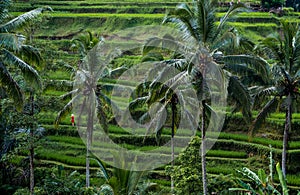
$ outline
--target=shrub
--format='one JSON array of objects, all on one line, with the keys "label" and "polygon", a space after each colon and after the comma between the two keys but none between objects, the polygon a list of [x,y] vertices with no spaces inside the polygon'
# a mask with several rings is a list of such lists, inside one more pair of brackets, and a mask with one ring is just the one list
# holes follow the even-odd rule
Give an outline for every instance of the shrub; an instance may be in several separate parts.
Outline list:
[{"label": "shrub", "polygon": [[267,8],[271,8],[276,7],[274,8],[280,7],[284,5],[284,0],[261,0],[261,3],[262,7]]},{"label": "shrub", "polygon": [[219,174],[218,172],[217,176],[212,176],[208,175],[208,189],[211,193],[212,194],[219,194],[223,195],[230,194],[229,190],[227,190],[231,187],[237,187],[237,186],[231,174],[227,175]]},{"label": "shrub", "polygon": [[201,166],[201,158],[199,152],[199,150],[201,142],[200,138],[196,136],[193,139],[190,143],[188,147],[184,152],[179,155],[178,159],[178,163],[179,165],[173,167],[169,166],[166,167],[166,174],[171,176],[173,178],[175,186],[175,194],[186,194],[195,195],[202,191]]},{"label": "shrub", "polygon": [[[47,96],[37,96],[37,97],[36,101],[39,106],[41,109],[41,111],[50,112],[54,112],[56,113],[57,111],[62,109],[64,105],[64,102],[59,99],[59,97]],[[53,123],[55,121],[52,121],[52,125]]]},{"label": "shrub", "polygon": [[52,124],[50,125],[43,125],[43,126],[46,130],[46,134],[49,135],[59,135],[75,137],[79,137],[78,131],[75,127],[68,125],[61,125],[57,128],[55,128],[53,124],[53,120],[52,119]]}]

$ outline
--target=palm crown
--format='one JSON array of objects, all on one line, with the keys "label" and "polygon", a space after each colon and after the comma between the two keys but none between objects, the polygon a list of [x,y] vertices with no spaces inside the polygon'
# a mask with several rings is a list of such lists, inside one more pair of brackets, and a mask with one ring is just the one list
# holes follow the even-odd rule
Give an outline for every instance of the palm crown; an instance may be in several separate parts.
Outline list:
[{"label": "palm crown", "polygon": [[19,16],[7,22],[5,22],[8,17],[7,9],[10,4],[10,0],[6,0],[1,2],[0,13],[0,75],[0,85],[5,89],[7,94],[13,99],[18,108],[21,108],[23,103],[23,94],[21,88],[14,78],[12,73],[16,68],[20,70],[25,80],[29,82],[33,88],[41,88],[41,80],[37,71],[28,64],[31,63],[39,64],[41,60],[41,57],[37,49],[29,45],[26,45],[26,38],[22,35],[15,32],[21,28],[31,20],[39,15],[45,10],[49,10],[52,8],[39,8],[26,13]]}]

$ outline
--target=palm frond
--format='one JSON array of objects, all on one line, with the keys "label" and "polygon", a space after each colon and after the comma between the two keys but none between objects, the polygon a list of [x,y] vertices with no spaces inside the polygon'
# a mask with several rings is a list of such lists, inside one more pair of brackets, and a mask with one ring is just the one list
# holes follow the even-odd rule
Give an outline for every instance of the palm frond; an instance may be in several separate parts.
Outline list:
[{"label": "palm frond", "polygon": [[155,130],[154,130],[155,132],[157,144],[160,145],[160,141],[162,132],[166,118],[166,113],[165,108],[166,110],[166,104],[165,106],[161,106],[158,111],[155,115],[155,119],[154,120],[156,121]]},{"label": "palm frond", "polygon": [[[185,121],[185,125],[187,125],[187,127],[185,128],[192,130],[196,130],[198,126],[197,122],[199,118],[199,116],[195,115],[195,116],[190,112],[188,112],[190,111],[186,109],[182,112],[184,112],[183,114],[184,118],[182,119]],[[194,131],[193,133],[195,133]]]},{"label": "palm frond", "polygon": [[79,89],[75,89],[71,91],[64,94],[60,96],[60,99],[65,100],[68,98],[69,98],[73,95],[79,92]]},{"label": "palm frond", "polygon": [[58,113],[56,118],[54,122],[55,127],[57,128],[59,125],[62,119],[63,119],[68,115],[71,113],[73,107],[72,107],[74,102],[79,98],[79,95],[75,95],[64,107],[63,109],[58,112],[60,113]]},{"label": "palm frond", "polygon": [[146,105],[146,103],[149,97],[147,96],[143,96],[145,97],[141,97],[137,98],[130,102],[129,107],[130,110],[134,110],[135,109],[140,108]]},{"label": "palm frond", "polygon": [[[101,100],[103,103],[103,105],[107,104],[108,105],[116,111],[116,113],[120,113],[122,112],[121,110],[115,102],[105,94],[101,91],[98,93],[97,91],[97,94],[96,94],[99,99],[101,99]],[[115,117],[117,117],[116,115]]]},{"label": "palm frond", "polygon": [[162,40],[162,44],[161,44],[163,49],[167,49],[171,51],[175,51],[175,52],[183,45],[180,45],[178,41],[177,42],[176,38],[169,34],[167,34],[163,36]]},{"label": "palm frond", "polygon": [[186,84],[187,82],[188,77],[186,76],[188,76],[187,71],[184,71],[180,72],[173,77],[166,81],[164,84],[168,86],[169,88],[166,94],[166,96],[168,96],[168,92],[169,90],[172,94],[179,86]]},{"label": "palm frond", "polygon": [[241,49],[242,47],[244,51],[253,51],[255,47],[255,43],[249,39],[244,37],[240,37],[239,42],[239,46]]},{"label": "palm frond", "polygon": [[143,44],[142,53],[143,56],[147,54],[151,51],[159,49],[161,49],[161,47],[162,39],[161,39],[157,37],[153,37],[149,39],[148,39],[144,45]]},{"label": "palm frond", "polygon": [[42,8],[38,8],[31,11],[25,13],[4,24],[2,25],[0,25],[0,31],[1,33],[6,32],[10,32],[14,30],[16,30],[27,24],[28,22],[37,17],[42,13],[45,11],[54,11],[49,7],[44,7]]},{"label": "palm frond", "polygon": [[76,71],[76,69],[72,66],[67,63],[63,63],[61,67],[64,71],[71,73],[75,73]]},{"label": "palm frond", "polygon": [[250,136],[252,137],[256,131],[257,130],[259,129],[267,117],[267,116],[273,112],[275,112],[278,106],[279,101],[278,101],[276,96],[269,101],[259,113],[253,123],[251,127],[250,128]]},{"label": "palm frond", "polygon": [[300,78],[300,68],[294,75],[293,80],[296,80]]},{"label": "palm frond", "polygon": [[[150,120],[151,118],[149,112],[147,112],[143,114],[138,120],[138,121],[140,124],[144,124]],[[146,132],[145,136],[147,136],[149,132]]]},{"label": "palm frond", "polygon": [[88,159],[95,160],[99,166],[102,173],[104,177],[107,182],[109,181],[110,177],[105,167],[101,161],[95,158],[88,157],[90,158]]},{"label": "palm frond", "polygon": [[250,189],[242,188],[229,188],[229,191],[235,191],[249,193],[252,191],[255,191],[253,189],[251,190],[248,185],[246,186]]},{"label": "palm frond", "polygon": [[299,42],[298,41],[294,47],[294,50],[292,58],[293,60],[293,65],[295,66],[291,67],[294,69],[290,72],[297,72],[295,71],[299,70],[300,66],[300,40],[298,40]]},{"label": "palm frond", "polygon": [[219,50],[221,48],[223,51],[226,48],[230,48],[230,50],[231,50],[237,47],[238,43],[238,38],[236,34],[235,35],[234,30],[233,28],[229,30],[222,34],[222,36],[216,38],[216,39],[212,45],[212,50]]},{"label": "palm frond", "polygon": [[288,71],[287,71],[282,67],[280,67],[281,73],[283,76],[286,82],[287,81],[289,84],[290,86],[292,83],[292,78]]},{"label": "palm frond", "polygon": [[248,53],[253,51],[255,46],[255,43],[248,39],[238,34],[237,30],[233,28],[231,28],[226,31],[220,36],[217,37],[212,46],[212,50],[217,50],[215,51],[222,50],[225,55],[236,54],[241,54]]},{"label": "palm frond", "polygon": [[193,37],[198,41],[205,43],[210,42],[208,41],[213,42],[214,40],[213,38],[215,34],[215,24],[216,20],[215,13],[216,9],[214,4],[217,2],[215,1],[200,0],[195,3],[196,4],[195,11],[194,24],[196,24],[197,25],[193,28],[195,29],[197,34],[198,34],[198,37]]},{"label": "palm frond", "polygon": [[226,64],[223,68],[228,71],[236,75],[243,76],[256,75],[256,74],[253,69],[249,68],[246,64],[239,64],[229,63],[231,64]]},{"label": "palm frond", "polygon": [[11,6],[12,2],[11,0],[2,0],[0,6],[0,20],[1,24],[3,20],[4,19],[8,17],[8,8]]},{"label": "palm frond", "polygon": [[273,58],[281,62],[283,62],[284,56],[284,54],[281,49],[282,47],[279,34],[273,34],[269,36],[261,41],[261,43],[259,43],[256,49],[262,48],[263,52],[267,54],[268,57]]},{"label": "palm frond", "polygon": [[172,66],[179,70],[179,71],[183,71],[186,70],[186,69],[188,65],[188,61],[185,59],[169,59],[171,60],[166,60],[162,62],[165,63],[170,66]]},{"label": "palm frond", "polygon": [[73,81],[65,80],[43,80],[44,86],[44,90],[51,89],[49,90],[53,89],[63,91],[67,91],[72,90],[73,86]]},{"label": "palm frond", "polygon": [[109,77],[112,78],[117,78],[123,74],[121,73],[124,73],[127,69],[128,71],[128,68],[124,66],[123,66],[110,70],[109,71]]},{"label": "palm frond", "polygon": [[264,169],[259,169],[257,173],[257,175],[261,181],[263,185],[265,185],[266,187],[267,183],[268,178],[266,173]]},{"label": "palm frond", "polygon": [[202,106],[206,108],[203,110],[207,111],[203,114],[205,114],[205,119],[207,119],[206,124],[211,127],[212,132],[214,129],[215,131],[215,126],[219,124],[216,124],[219,122],[218,117],[218,115],[210,105],[206,103],[202,104]]},{"label": "palm frond", "polygon": [[174,68],[169,66],[165,66],[157,76],[152,82],[149,86],[150,91],[149,92],[149,97],[147,101],[148,104],[151,104],[155,102],[160,101],[164,96],[165,98],[165,93],[169,88],[165,83],[167,80],[172,79],[175,74],[176,76],[175,72],[176,72]]},{"label": "palm frond", "polygon": [[101,98],[97,97],[96,96],[97,104],[97,117],[100,123],[101,127],[102,127],[104,132],[107,133],[108,131],[108,125],[106,113],[104,109],[104,105],[102,101],[101,102]]},{"label": "palm frond", "polygon": [[233,98],[233,99],[237,104],[236,106],[240,109],[241,109],[245,120],[248,121],[251,119],[252,113],[251,115],[251,110],[252,102],[250,94],[248,90],[239,80],[237,77],[231,76],[229,79],[228,91],[228,95]]},{"label": "palm frond", "polygon": [[147,62],[151,61],[155,62],[159,61],[163,61],[164,59],[163,55],[161,54],[162,53],[154,50],[148,53],[144,56],[142,57],[141,62]]},{"label": "palm frond", "polygon": [[18,51],[24,43],[26,39],[23,35],[16,34],[10,33],[0,33],[0,46],[5,48],[11,51]]},{"label": "palm frond", "polygon": [[216,33],[213,39],[214,40],[216,39],[223,28],[225,24],[228,20],[231,17],[236,14],[236,13],[242,9],[246,9],[248,7],[245,4],[241,3],[236,3],[238,4],[233,4],[226,13],[220,20],[220,22],[217,28]]},{"label": "palm frond", "polygon": [[295,36],[298,29],[298,24],[296,23],[281,19],[280,21],[282,30],[283,32],[283,39],[282,39],[284,44],[283,45],[283,51],[285,55],[284,56],[284,64],[283,64],[286,70],[288,70],[289,72],[293,71],[291,69],[293,66],[293,59],[290,58],[294,55],[293,54],[295,45]]},{"label": "palm frond", "polygon": [[37,49],[32,46],[28,45],[22,45],[22,46],[18,52],[18,54],[20,54],[25,61],[29,63],[34,63],[32,64],[40,65],[42,63],[43,59],[41,55],[41,54],[38,49]]},{"label": "palm frond", "polygon": [[271,70],[273,77],[273,79],[275,83],[281,81],[283,77],[282,72],[282,68],[280,64],[276,64],[274,65],[273,65]]},{"label": "palm frond", "polygon": [[230,55],[228,56],[223,57],[223,59],[226,65],[229,64],[244,64],[248,66],[259,75],[261,76],[262,80],[267,84],[270,77],[270,67],[267,61],[260,57],[253,56],[247,55]]},{"label": "palm frond", "polygon": [[204,79],[202,74],[200,70],[197,69],[199,68],[193,68],[191,72],[191,80],[193,88],[195,89],[197,93],[197,97],[199,101],[210,99],[210,89],[206,80],[207,79]]},{"label": "palm frond", "polygon": [[13,79],[8,71],[4,65],[0,61],[0,86],[2,86],[4,87],[6,92],[10,98],[12,98],[15,104],[17,109],[20,110],[23,108],[23,102],[24,98],[20,87],[17,82]]},{"label": "palm frond", "polygon": [[274,86],[269,87],[259,86],[252,86],[254,87],[250,87],[249,90],[251,93],[252,95],[253,93],[254,101],[253,106],[255,107],[261,104],[261,102],[267,98],[265,97],[269,97],[277,95],[277,88]]},{"label": "palm frond", "polygon": [[5,49],[2,49],[1,54],[2,52],[3,57],[3,61],[6,65],[7,64],[18,67],[21,71],[26,81],[30,82],[31,86],[37,89],[41,89],[42,85],[41,79],[37,71],[25,62],[16,56],[12,53]]},{"label": "palm frond", "polygon": [[180,4],[176,7],[175,11],[170,13],[164,18],[163,23],[170,23],[174,24],[183,32],[182,35],[183,39],[187,40],[188,39],[191,37],[193,37],[197,40],[199,40],[199,36],[196,31],[195,28],[196,26],[193,20],[194,16],[193,10],[190,8],[188,4],[184,3],[181,4]]},{"label": "palm frond", "polygon": [[[143,115],[139,120],[147,120],[151,118],[147,126],[147,130],[145,134],[145,138],[149,133],[154,132],[155,134],[157,144],[159,145],[162,131],[164,126],[164,123],[167,117],[165,112],[166,108],[166,104],[165,104],[160,107],[158,105],[154,106],[151,107],[151,113],[148,112]],[[145,141],[145,140],[146,139],[142,140]]]}]

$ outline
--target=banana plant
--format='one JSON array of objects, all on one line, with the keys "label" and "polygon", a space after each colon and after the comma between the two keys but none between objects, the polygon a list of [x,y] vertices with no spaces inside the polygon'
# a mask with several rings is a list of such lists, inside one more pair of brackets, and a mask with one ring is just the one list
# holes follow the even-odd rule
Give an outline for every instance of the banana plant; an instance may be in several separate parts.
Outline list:
[{"label": "banana plant", "polygon": [[255,195],[257,194],[261,195],[270,194],[275,194],[280,195],[282,194],[278,191],[276,189],[273,185],[269,178],[264,169],[259,169],[257,173],[256,173],[252,171],[248,168],[245,167],[240,170],[236,171],[241,174],[245,179],[250,180],[251,183],[247,183],[244,181],[240,179],[238,179],[238,184],[242,187],[240,188],[231,188],[228,190],[232,191],[247,192]]},{"label": "banana plant", "polygon": [[118,153],[119,154],[113,153],[115,163],[113,166],[112,171],[108,170],[102,162],[94,158],[89,159],[96,161],[100,169],[99,176],[105,179],[106,183],[100,186],[100,194],[103,193],[110,195],[122,195],[124,194],[129,195],[138,194],[142,195],[144,194],[146,195],[148,190],[154,190],[158,187],[156,183],[146,182],[142,182],[143,177],[146,172],[144,171],[139,171],[127,170],[126,167],[124,157],[122,152]]},{"label": "banana plant", "polygon": [[282,193],[279,192],[273,182],[273,165],[272,152],[272,148],[270,145],[270,153],[269,160],[270,158],[269,170],[270,174],[266,174],[265,170],[263,169],[259,169],[257,173],[253,172],[253,171],[246,167],[242,168],[242,170],[237,170],[237,172],[241,175],[243,179],[237,178],[238,184],[241,188],[230,188],[229,191],[233,191],[249,193],[255,195],[259,194],[260,195],[272,194],[281,195],[289,195],[288,191],[289,191],[286,183],[286,179],[284,178],[283,173],[280,167],[280,163],[279,162],[276,164],[276,168],[277,174],[279,178],[280,184],[282,191]]}]

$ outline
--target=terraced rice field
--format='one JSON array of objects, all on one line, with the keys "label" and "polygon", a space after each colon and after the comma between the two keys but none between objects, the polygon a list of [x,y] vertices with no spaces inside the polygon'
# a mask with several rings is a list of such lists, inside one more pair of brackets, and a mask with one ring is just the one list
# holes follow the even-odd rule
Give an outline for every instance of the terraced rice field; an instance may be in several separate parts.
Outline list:
[{"label": "terraced rice field", "polygon": [[[55,12],[50,13],[44,27],[36,30],[34,43],[38,46],[48,44],[50,48],[43,48],[43,52],[48,49],[48,55],[48,63],[51,70],[44,72],[44,78],[46,83],[51,81],[54,86],[46,89],[43,93],[47,100],[45,107],[41,113],[39,123],[47,129],[47,135],[36,150],[37,167],[49,167],[55,165],[63,165],[66,169],[84,171],[85,167],[85,157],[86,147],[75,128],[71,127],[69,117],[62,121],[58,129],[54,128],[53,123],[57,114],[49,105],[50,99],[58,99],[73,87],[65,85],[72,80],[72,72],[65,72],[60,65],[61,62],[76,66],[79,54],[72,53],[70,40],[77,34],[87,29],[105,36],[110,36],[114,31],[121,30],[126,27],[132,27],[138,25],[155,24],[159,25],[168,9],[173,9],[180,2],[176,0],[165,1],[161,0],[141,1],[129,0],[123,1],[97,0],[67,1],[33,1],[17,1],[14,7],[14,15],[18,15],[22,12],[41,6],[51,6]],[[233,129],[222,132],[217,140],[209,140],[217,142],[208,153],[208,172],[210,176],[222,174],[235,174],[236,170],[245,166],[255,170],[268,167],[269,143],[273,148],[274,157],[277,161],[280,157],[282,145],[280,140],[273,140],[261,137],[254,138],[249,142],[246,126],[243,131],[237,132]],[[277,29],[275,21],[268,13],[250,12],[242,13],[229,24],[254,39],[258,40]],[[142,134],[146,131],[142,129],[136,130],[133,136],[130,132],[110,124],[108,134],[115,143],[129,150],[150,151],[157,147],[154,135],[147,137],[149,144],[145,146],[141,145],[142,137],[137,136],[138,133]],[[164,166],[150,172],[148,177],[151,181],[156,182],[167,188],[170,184],[170,179],[165,175]],[[289,151],[294,160],[300,157],[300,138],[296,136],[289,146]],[[287,178],[288,185],[300,190],[300,178],[298,165],[296,174],[289,174]],[[130,88],[136,83],[117,83],[114,79],[99,81],[112,88],[116,86],[124,88]],[[124,109],[128,106],[128,98],[116,95],[113,100]],[[278,114],[269,116],[268,122],[282,124],[284,120],[284,114]],[[91,161],[92,177],[97,178],[96,171],[100,168],[96,162]],[[171,132],[167,128],[162,135],[162,139],[169,140]],[[108,152],[111,146],[107,143],[98,145],[104,151]],[[293,124],[300,124],[300,114],[295,114]],[[225,13],[220,7],[219,18]],[[174,150],[179,152],[183,149],[179,147]],[[255,5],[258,1],[251,1],[250,3]],[[167,148],[163,148],[160,152],[164,153]],[[57,88],[60,84],[65,87]]]}]

